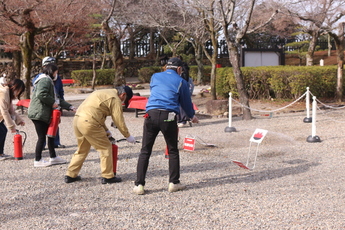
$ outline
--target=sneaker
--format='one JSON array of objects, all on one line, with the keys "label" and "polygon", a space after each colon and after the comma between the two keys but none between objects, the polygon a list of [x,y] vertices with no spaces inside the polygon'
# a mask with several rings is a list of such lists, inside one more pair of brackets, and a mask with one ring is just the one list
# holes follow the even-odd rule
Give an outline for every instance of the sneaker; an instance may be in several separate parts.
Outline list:
[{"label": "sneaker", "polygon": [[53,147],[57,148],[65,148],[67,146],[63,145],[60,144]]},{"label": "sneaker", "polygon": [[34,161],[34,167],[47,167],[52,165],[51,162],[47,161],[45,161],[42,157],[40,161]]},{"label": "sneaker", "polygon": [[140,184],[138,185],[133,188],[133,192],[138,195],[144,195],[145,192],[144,187],[144,186]]},{"label": "sneaker", "polygon": [[172,184],[174,183],[169,183],[168,190],[168,191],[172,193],[173,192],[180,191],[178,190],[183,190],[187,187],[186,186],[181,184],[182,183]]},{"label": "sneaker", "polygon": [[12,158],[12,156],[4,154],[0,154],[0,161]]},{"label": "sneaker", "polygon": [[102,177],[101,182],[102,184],[106,184],[117,183],[122,181],[122,179],[118,177],[114,177],[109,179],[105,178]]},{"label": "sneaker", "polygon": [[50,160],[49,160],[51,164],[51,165],[64,164],[68,162],[66,160],[61,158],[62,157],[57,156],[54,158],[50,158]]},{"label": "sneaker", "polygon": [[178,127],[181,128],[185,126],[185,124],[183,123],[178,123]]},{"label": "sneaker", "polygon": [[82,179],[80,178],[82,177],[78,176],[74,178],[70,177],[66,175],[64,179],[65,183],[71,183],[76,181],[80,181]]}]

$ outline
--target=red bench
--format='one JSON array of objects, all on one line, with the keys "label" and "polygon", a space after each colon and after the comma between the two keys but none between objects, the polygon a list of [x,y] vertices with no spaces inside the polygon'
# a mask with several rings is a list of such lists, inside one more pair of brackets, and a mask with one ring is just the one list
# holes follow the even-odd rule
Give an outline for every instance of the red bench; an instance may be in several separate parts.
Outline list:
[{"label": "red bench", "polygon": [[29,107],[30,103],[30,99],[21,99],[23,100],[19,100],[16,105],[18,107],[21,109],[22,115],[24,112],[24,107],[27,108]]},{"label": "red bench", "polygon": [[[138,116],[139,111],[146,111],[146,106],[148,99],[144,97],[141,97],[141,99],[139,98],[132,100],[131,98],[128,108],[134,108],[135,110],[135,114],[137,118]],[[194,110],[198,110],[198,108],[193,102],[193,108]]]},{"label": "red bench", "polygon": [[128,108],[134,108],[135,110],[135,116],[138,117],[139,110],[140,111],[146,111],[146,106],[148,99],[144,97],[141,98],[143,99],[138,99],[138,98],[133,100],[132,101],[133,97],[129,102]]},{"label": "red bench", "polygon": [[73,79],[61,79],[63,85],[73,85],[75,82]]}]

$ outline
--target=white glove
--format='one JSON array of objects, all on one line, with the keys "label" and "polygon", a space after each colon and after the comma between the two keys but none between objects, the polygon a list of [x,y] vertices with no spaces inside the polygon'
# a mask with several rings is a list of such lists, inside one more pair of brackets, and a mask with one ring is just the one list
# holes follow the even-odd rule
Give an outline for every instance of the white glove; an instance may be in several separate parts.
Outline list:
[{"label": "white glove", "polygon": [[76,111],[76,107],[72,106],[71,107],[70,105],[69,110],[75,112]]},{"label": "white glove", "polygon": [[130,136],[125,139],[130,143],[134,143],[132,144],[136,143],[136,141],[134,137],[130,135]]},{"label": "white glove", "polygon": [[108,130],[107,132],[106,130],[107,136],[108,138],[112,137],[112,133]]}]

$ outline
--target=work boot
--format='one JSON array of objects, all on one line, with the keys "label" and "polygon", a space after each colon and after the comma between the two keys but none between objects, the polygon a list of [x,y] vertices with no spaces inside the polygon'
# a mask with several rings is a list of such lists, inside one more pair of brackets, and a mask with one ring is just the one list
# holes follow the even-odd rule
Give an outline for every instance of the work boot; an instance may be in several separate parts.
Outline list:
[{"label": "work boot", "polygon": [[101,182],[102,184],[106,184],[117,183],[122,181],[122,179],[118,177],[114,177],[109,179],[105,178],[102,177]]},{"label": "work boot", "polygon": [[78,176],[74,178],[67,176],[66,175],[64,179],[65,183],[71,183],[76,181],[80,181],[82,179],[80,178],[82,177]]}]

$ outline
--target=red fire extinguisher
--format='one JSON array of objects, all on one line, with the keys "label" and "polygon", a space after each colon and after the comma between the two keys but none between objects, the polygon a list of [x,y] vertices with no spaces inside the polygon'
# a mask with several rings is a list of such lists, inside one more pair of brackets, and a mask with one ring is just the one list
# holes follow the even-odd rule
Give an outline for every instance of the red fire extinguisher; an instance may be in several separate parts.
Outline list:
[{"label": "red fire extinguisher", "polygon": [[116,140],[112,137],[108,139],[110,140],[112,144],[112,148],[113,164],[113,170],[115,176],[116,174],[117,169],[118,153],[118,146],[116,144]]},{"label": "red fire extinguisher", "polygon": [[47,132],[47,136],[50,137],[55,138],[57,132],[58,126],[59,122],[60,124],[61,111],[58,109],[54,109],[52,113],[52,116],[50,124]]},{"label": "red fire extinguisher", "polygon": [[[14,136],[14,158],[17,160],[22,160],[23,158],[23,147],[25,143],[27,136],[25,132],[23,131],[16,130],[16,134]],[[24,135],[24,141],[22,141],[22,135],[19,133],[23,133]]]}]

